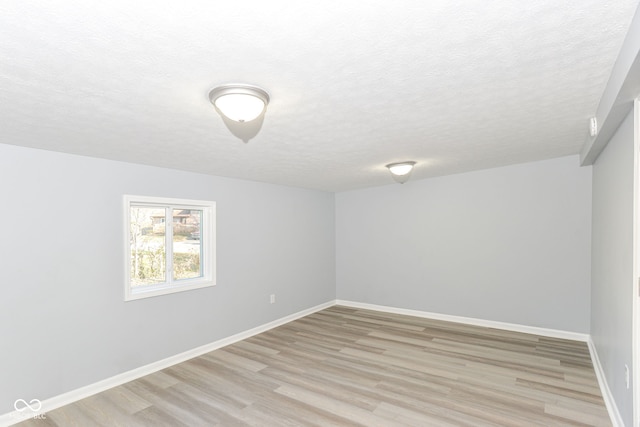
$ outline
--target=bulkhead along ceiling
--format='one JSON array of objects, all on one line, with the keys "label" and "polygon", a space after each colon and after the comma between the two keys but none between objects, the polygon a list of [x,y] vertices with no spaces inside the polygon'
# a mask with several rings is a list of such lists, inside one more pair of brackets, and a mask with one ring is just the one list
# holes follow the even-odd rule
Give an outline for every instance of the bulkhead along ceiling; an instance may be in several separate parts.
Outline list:
[{"label": "bulkhead along ceiling", "polygon": [[[593,116],[638,4],[638,0],[494,0],[318,1],[165,1],[9,0],[0,2],[0,142],[23,146],[230,177],[329,191],[341,191],[380,185],[395,185],[384,165],[395,161],[416,160],[412,180],[576,154],[587,140],[589,118]],[[247,143],[233,135],[208,100],[208,92],[219,84],[240,82],[264,87],[271,99],[259,133]]]}]

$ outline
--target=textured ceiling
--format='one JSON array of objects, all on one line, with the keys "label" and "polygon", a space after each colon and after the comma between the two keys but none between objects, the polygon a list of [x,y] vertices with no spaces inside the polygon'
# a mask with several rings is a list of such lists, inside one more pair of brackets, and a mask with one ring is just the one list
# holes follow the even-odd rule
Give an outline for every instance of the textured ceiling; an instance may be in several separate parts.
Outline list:
[{"label": "textured ceiling", "polygon": [[[394,183],[383,165],[394,161],[417,160],[412,180],[478,169],[577,154],[587,138],[588,118],[593,115],[639,0],[529,0],[485,0],[325,1],[312,3],[295,1],[43,1],[0,1],[0,143],[5,143],[218,175],[330,191],[339,191]],[[267,90],[272,98],[259,133],[246,144],[233,135],[208,101],[207,92],[217,85],[232,82],[256,84]]]}]

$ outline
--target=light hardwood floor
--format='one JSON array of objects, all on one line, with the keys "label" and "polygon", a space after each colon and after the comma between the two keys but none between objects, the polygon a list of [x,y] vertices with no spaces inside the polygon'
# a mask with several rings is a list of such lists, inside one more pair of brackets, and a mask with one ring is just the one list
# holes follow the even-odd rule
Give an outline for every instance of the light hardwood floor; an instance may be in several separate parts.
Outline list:
[{"label": "light hardwood floor", "polygon": [[35,426],[333,426],[607,426],[611,425],[597,382],[586,343],[365,310],[334,306],[253,337],[47,413],[45,420],[31,420],[21,423],[20,427]]}]

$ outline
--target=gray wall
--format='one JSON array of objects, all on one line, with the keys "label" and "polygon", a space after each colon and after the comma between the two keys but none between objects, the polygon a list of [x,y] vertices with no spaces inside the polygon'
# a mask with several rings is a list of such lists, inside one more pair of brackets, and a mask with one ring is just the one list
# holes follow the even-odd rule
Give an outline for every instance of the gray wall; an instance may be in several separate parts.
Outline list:
[{"label": "gray wall", "polygon": [[590,285],[591,167],[579,168],[577,156],[562,158],[487,170],[336,194],[337,295],[339,299],[583,333],[589,333]]},{"label": "gray wall", "polygon": [[629,113],[593,166],[593,214],[591,334],[609,386],[625,424],[632,426],[632,387],[627,390],[624,379],[624,365],[632,366],[633,231],[633,210],[634,154],[633,114]]},{"label": "gray wall", "polygon": [[[45,399],[246,330],[293,313],[335,299],[334,194],[203,175],[10,146],[0,144],[0,195],[2,199],[0,253],[2,264],[2,285],[0,289],[0,413],[11,412],[16,399]],[[122,194],[215,200],[217,204],[217,287],[127,302],[123,301],[123,251]],[[276,304],[269,304],[270,293],[278,295]]]}]

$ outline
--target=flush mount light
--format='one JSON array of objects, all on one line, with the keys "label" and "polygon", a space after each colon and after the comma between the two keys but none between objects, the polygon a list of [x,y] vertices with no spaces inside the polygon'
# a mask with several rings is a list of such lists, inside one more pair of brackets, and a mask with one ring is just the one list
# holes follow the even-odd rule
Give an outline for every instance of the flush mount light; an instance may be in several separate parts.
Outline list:
[{"label": "flush mount light", "polygon": [[395,181],[401,184],[407,182],[410,176],[414,166],[417,163],[413,161],[407,161],[405,162],[393,163],[386,165]]},{"label": "flush mount light", "polygon": [[236,122],[248,122],[256,119],[265,111],[270,99],[268,93],[264,90],[258,87],[244,84],[230,84],[217,87],[210,91],[209,96],[211,103],[215,106],[219,113],[227,118]]}]

